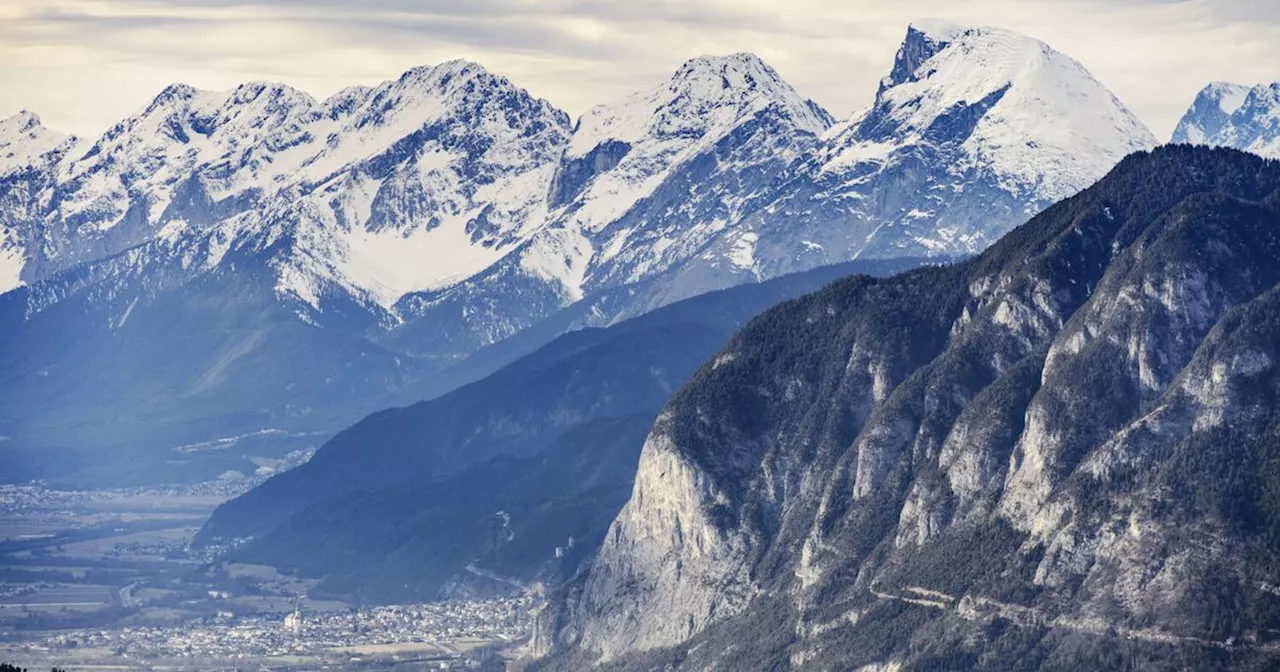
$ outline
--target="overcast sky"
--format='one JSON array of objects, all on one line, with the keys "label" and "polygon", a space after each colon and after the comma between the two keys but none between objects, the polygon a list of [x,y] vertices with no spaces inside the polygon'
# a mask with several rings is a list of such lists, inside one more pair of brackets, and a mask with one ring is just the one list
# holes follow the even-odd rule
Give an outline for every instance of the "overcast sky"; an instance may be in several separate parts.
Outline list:
[{"label": "overcast sky", "polygon": [[1252,83],[1280,80],[1280,0],[615,0],[95,0],[0,0],[0,117],[26,108],[39,114],[49,127],[91,136],[140,109],[167,84],[180,81],[204,88],[225,89],[252,78],[282,81],[321,97],[352,84],[376,84],[414,66],[458,58],[474,59],[573,114],[660,82],[688,57],[750,50],[762,56],[799,90],[843,118],[871,101],[878,79],[886,73],[909,20],[939,17],[970,25],[996,25],[1025,32],[1080,60],[1163,139],[1167,137],[1199,88],[1213,79]]}]

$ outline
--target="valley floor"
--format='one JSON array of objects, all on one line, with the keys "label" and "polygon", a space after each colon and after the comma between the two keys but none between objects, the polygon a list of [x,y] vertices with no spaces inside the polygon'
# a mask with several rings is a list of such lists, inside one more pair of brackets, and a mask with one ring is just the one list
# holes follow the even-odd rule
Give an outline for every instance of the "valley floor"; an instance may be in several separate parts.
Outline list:
[{"label": "valley floor", "polygon": [[516,647],[528,631],[536,603],[533,596],[474,601],[371,607],[305,597],[314,582],[270,567],[219,561],[226,548],[191,551],[190,540],[213,509],[245,486],[207,483],[184,487],[101,491],[59,491],[37,484],[0,486],[0,660],[32,669],[60,666],[70,669],[139,669],[294,668],[381,669],[388,665],[440,665]]}]

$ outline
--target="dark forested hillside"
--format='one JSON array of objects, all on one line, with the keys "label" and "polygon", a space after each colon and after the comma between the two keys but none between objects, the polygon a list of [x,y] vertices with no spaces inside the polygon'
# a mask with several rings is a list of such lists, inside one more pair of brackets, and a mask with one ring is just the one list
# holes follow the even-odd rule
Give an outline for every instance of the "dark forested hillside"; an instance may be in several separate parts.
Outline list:
[{"label": "dark forested hillside", "polygon": [[890,279],[850,278],[768,312],[745,328],[671,400],[646,440],[632,497],[615,520],[591,569],[567,586],[541,618],[538,645],[547,668],[814,669],[1078,669],[1211,668],[1274,669],[1280,654],[1280,370],[1280,164],[1235,151],[1172,146],[1130,156],[1098,184],[1042,213],[973,260],[947,267],[920,269]]},{"label": "dark forested hillside", "polygon": [[743,323],[765,309],[854,272],[889,274],[916,265],[910,260],[850,263],[696,297],[608,328],[574,331],[482,380],[430,401],[374,414],[332,438],[307,465],[273,478],[249,493],[218,508],[197,539],[258,537],[236,553],[240,559],[291,567],[325,579],[318,591],[377,601],[420,599],[471,591],[509,591],[513,586],[487,577],[494,575],[517,581],[566,579],[597,546],[613,516],[627,499],[645,433],[670,395]]}]

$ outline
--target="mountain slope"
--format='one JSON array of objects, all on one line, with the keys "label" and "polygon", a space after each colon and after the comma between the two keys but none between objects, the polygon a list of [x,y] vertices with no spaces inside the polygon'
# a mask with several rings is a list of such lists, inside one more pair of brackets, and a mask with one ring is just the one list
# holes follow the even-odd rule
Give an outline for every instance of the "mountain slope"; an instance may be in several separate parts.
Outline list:
[{"label": "mountain slope", "polygon": [[[185,85],[168,86],[144,111],[117,124],[93,144],[83,141],[59,163],[57,183],[39,197],[42,225],[33,231],[24,279],[31,283],[81,263],[103,259],[145,243],[160,244],[219,225],[224,237],[285,239],[296,248],[277,272],[285,292],[314,304],[314,283],[329,281],[358,297],[389,305],[404,294],[480,270],[540,218],[542,176],[568,140],[568,116],[472,62],[454,61],[431,67],[419,67],[373,89],[348,89],[322,102],[279,83],[249,82],[229,92],[201,91]],[[431,275],[423,277],[416,262],[426,251]]]},{"label": "mountain slope", "polygon": [[[93,144],[68,140],[71,149],[50,153],[47,133],[25,116],[9,125],[29,156],[51,154],[44,172],[18,171],[0,181],[22,214],[4,247],[16,261],[6,267],[29,284],[5,298],[6,371],[11,372],[0,428],[28,442],[107,446],[133,442],[176,445],[260,431],[328,431],[370,411],[444,389],[437,373],[464,356],[558,312],[583,292],[556,275],[519,273],[506,285],[492,280],[506,268],[527,267],[533,236],[549,227],[548,196],[569,140],[568,117],[473,63],[459,62],[415,69],[374,89],[350,89],[321,102],[281,85],[250,83],[224,94],[175,85]],[[666,106],[625,168],[659,184],[694,160],[751,119],[795,114],[807,129],[769,137],[751,173],[793,158],[827,120],[810,102],[774,99],[796,94],[757,58],[741,56],[693,61],[661,97]],[[453,284],[497,262],[500,268],[463,285]],[[718,203],[737,193],[726,188],[707,198]],[[187,347],[212,339],[207,348],[193,354]],[[716,124],[698,126],[710,107]],[[667,226],[679,236],[687,218]],[[730,84],[707,90],[710,77]],[[663,303],[699,292],[693,287]],[[559,332],[541,330],[544,343]]]},{"label": "mountain slope", "polygon": [[29,255],[30,231],[38,220],[41,207],[40,200],[33,195],[47,191],[56,179],[56,166],[75,143],[75,139],[52,131],[43,126],[38,116],[27,110],[0,121],[0,210],[5,214],[0,220],[0,294],[24,284],[23,272]]},{"label": "mountain slope", "polygon": [[540,619],[540,648],[557,652],[543,666],[576,669],[602,662],[619,669],[855,668],[949,669],[1273,666],[1280,611],[1275,464],[1277,295],[1280,212],[1280,164],[1233,151],[1169,147],[1129,157],[1098,184],[1048,209],[971,261],[880,280],[851,279],[766,313],[742,331],[672,399],[646,441],[632,497],[614,522],[598,558]]},{"label": "mountain slope", "polygon": [[[749,54],[690,61],[665,85],[587,114],[579,123],[552,188],[551,205],[564,204],[554,223],[512,258],[456,288],[407,300],[422,320],[404,333],[447,332],[453,338],[492,339],[493,332],[455,331],[456,320],[441,321],[481,305],[479,326],[511,319],[511,310],[484,294],[487,289],[522,297],[518,310],[543,314],[550,305],[633,283],[645,284],[631,300],[596,318],[601,325],[697,293],[855,258],[963,254],[976,252],[1047,205],[1094,182],[1126,154],[1158,144],[1150,132],[1078,63],[1027,36],[999,29],[923,24],[910,27],[891,74],[883,80],[873,109],[832,127],[826,115],[782,83],[774,72]],[[520,317],[507,331],[534,320]]]},{"label": "mountain slope", "polygon": [[549,224],[520,248],[487,271],[443,291],[410,295],[398,305],[408,324],[393,331],[392,342],[414,347],[433,342],[437,348],[466,350],[507,337],[575,301],[625,286],[642,284],[680,264],[732,269],[732,280],[713,284],[688,281],[657,299],[597,318],[599,326],[679,299],[767,277],[703,252],[707,239],[727,228],[767,191],[788,164],[814,148],[831,121],[826,112],[797,93],[768,65],[749,53],[725,57],[701,57],[685,62],[667,82],[612,104],[591,109],[578,122],[548,190]]},{"label": "mountain slope", "polygon": [[[853,272],[891,273],[912,266],[910,261],[851,263],[696,297],[605,329],[590,329],[567,334],[487,378],[431,401],[374,414],[334,437],[307,463],[218,508],[197,539],[203,543],[215,538],[260,537],[236,553],[243,560],[299,568],[303,573],[326,578],[317,590],[380,601],[432,599],[466,590],[495,590],[476,578],[491,572],[520,582],[566,580],[597,547],[610,520],[627,498],[644,433],[672,392],[747,319],[771,306]],[[482,568],[484,574],[467,573],[467,566]]]},{"label": "mountain slope", "polygon": [[1227,83],[1212,83],[1200,92],[1174,132],[1171,142],[1227,147],[1248,151],[1270,158],[1280,157],[1280,83],[1265,84],[1251,87]]},{"label": "mountain slope", "polygon": [[404,292],[428,288],[490,264],[542,223],[543,188],[568,137],[568,116],[474,64],[459,61],[416,69],[373,89],[351,89],[320,103],[284,86],[252,83],[222,94],[176,85],[163,91],[147,109],[115,127],[87,149],[59,150],[47,172],[19,171],[0,178],[5,203],[26,214],[11,231],[26,256],[19,274],[28,284],[0,297],[4,412],[0,412],[0,431],[24,443],[111,447],[136,443],[162,448],[263,431],[330,432],[377,408],[422,398],[441,366],[380,345],[375,338],[397,319],[392,305]]}]

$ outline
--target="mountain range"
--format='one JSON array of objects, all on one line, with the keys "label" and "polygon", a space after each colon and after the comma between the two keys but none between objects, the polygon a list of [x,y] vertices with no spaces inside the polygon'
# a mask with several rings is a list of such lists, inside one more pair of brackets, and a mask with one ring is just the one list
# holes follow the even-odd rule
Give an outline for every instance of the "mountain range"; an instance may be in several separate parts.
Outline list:
[{"label": "mountain range", "polygon": [[1172,146],[1129,156],[1099,183],[1051,207],[971,260],[882,279],[855,276],[763,314],[734,336],[665,406],[644,444],[632,496],[615,519],[591,567],[556,595],[539,620],[540,669],[1102,669],[1272,669],[1280,623],[1280,528],[1276,334],[1280,332],[1280,163],[1233,150]]},{"label": "mountain range", "polygon": [[1213,83],[1201,91],[1165,147],[1078,63],[1041,42],[1004,29],[912,23],[869,108],[837,121],[753,54],[693,58],[658,86],[572,118],[504,78],[466,60],[416,68],[375,87],[350,87],[322,101],[280,83],[252,82],[225,93],[174,85],[96,140],[61,136],[27,111],[0,122],[0,477],[114,485],[202,479],[253,466],[254,454],[324,443],[313,459],[218,507],[195,543],[231,547],[224,560],[272,565],[320,581],[311,596],[384,603],[550,590],[531,643],[534,669],[924,669],[1273,668],[1280,648],[1280,455],[1275,451],[1280,267],[1280,127],[1280,88]]},{"label": "mountain range", "polygon": [[373,88],[353,87],[321,101],[285,85],[255,82],[224,93],[169,86],[146,109],[93,140],[63,137],[26,112],[0,123],[1,269],[0,326],[0,432],[22,445],[169,447],[267,433],[292,437],[336,430],[370,411],[439,394],[466,380],[451,371],[470,355],[530,332],[509,362],[568,329],[606,325],[699,293],[854,259],[975,253],[1046,205],[1093,182],[1125,154],[1157,144],[1150,132],[1076,62],[1033,39],[1004,30],[925,23],[911,26],[871,109],[838,123],[752,54],[692,59],[659,86],[571,118],[476,63],[457,61],[413,70]]}]

